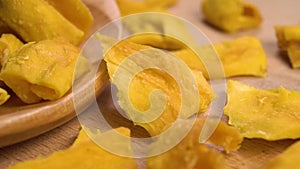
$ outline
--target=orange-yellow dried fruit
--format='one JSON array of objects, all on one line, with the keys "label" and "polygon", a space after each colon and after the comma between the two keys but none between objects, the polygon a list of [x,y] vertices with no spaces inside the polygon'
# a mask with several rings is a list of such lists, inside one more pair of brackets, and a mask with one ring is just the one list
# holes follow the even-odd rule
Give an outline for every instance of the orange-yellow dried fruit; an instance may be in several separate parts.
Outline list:
[{"label": "orange-yellow dried fruit", "polygon": [[287,169],[298,168],[299,166],[300,148],[300,140],[292,145],[286,150],[281,154],[276,157],[269,162],[263,169]]},{"label": "orange-yellow dried fruit", "polygon": [[52,6],[62,15],[69,21],[85,33],[85,36],[87,36],[90,29],[93,23],[94,19],[91,13],[84,3],[83,4],[82,0],[63,0],[65,1],[57,0],[45,0]]},{"label": "orange-yellow dried fruit", "polygon": [[19,39],[12,34],[2,34],[0,40],[0,58],[1,65],[4,65],[10,54],[14,52],[20,48],[23,44]]},{"label": "orange-yellow dried fruit", "polygon": [[[74,144],[68,149],[56,152],[49,156],[44,158],[39,158],[32,160],[27,161],[19,163],[9,168],[12,169],[43,169],[47,168],[56,169],[70,169],[68,168],[85,169],[89,168],[98,169],[112,169],[121,168],[136,169],[138,168],[135,159],[123,157],[113,154],[103,149],[95,143],[85,134],[84,130],[81,130],[80,134]],[[130,136],[130,131],[126,128],[117,128],[116,130],[123,135]],[[130,145],[129,141],[127,145]]]},{"label": "orange-yellow dried fruit", "polygon": [[[137,110],[144,111],[150,108],[150,104],[148,100],[149,94],[154,89],[160,89],[165,94],[167,103],[165,108],[163,112],[160,117],[151,122],[147,123],[140,123],[136,122],[135,124],[139,125],[145,128],[152,136],[160,133],[166,129],[178,118],[178,114],[180,111],[180,102],[181,104],[180,90],[175,80],[169,75],[165,72],[155,69],[147,69],[142,71],[135,75],[128,88],[129,92],[130,100]],[[130,42],[125,40],[118,43],[109,50],[105,55],[104,61],[106,61],[108,70],[111,80],[114,78],[114,74],[119,66],[120,66],[125,59],[136,52],[148,49],[155,50],[148,46],[141,45]],[[210,86],[203,76],[201,72],[192,70],[192,73],[198,86],[200,99],[199,106],[200,112],[204,112],[210,103],[213,98],[213,92]],[[126,70],[133,71],[131,67],[126,67]],[[196,112],[190,112],[193,113],[198,113]]]},{"label": "orange-yellow dried fruit", "polygon": [[[175,168],[183,168],[192,169],[196,168],[215,169],[222,169],[228,168],[226,164],[222,155],[218,153],[214,150],[209,148],[204,144],[198,142],[199,136],[204,124],[204,120],[197,119],[194,124],[191,130],[185,138],[177,145],[170,150],[162,154],[147,159],[147,168],[152,169]],[[223,122],[221,122],[216,129],[209,141],[217,145],[224,146],[225,149],[229,151],[238,149],[243,139],[239,133],[235,128],[229,126]],[[186,121],[182,121],[181,127],[184,128],[185,125],[191,125],[187,123],[192,123],[191,119]],[[169,138],[162,138],[166,140]],[[153,147],[154,150],[157,147]],[[176,132],[172,134],[177,134]]]},{"label": "orange-yellow dried fruit", "polygon": [[260,13],[258,9],[253,5],[249,3],[246,3],[242,0],[204,0],[201,5],[202,10],[206,20],[211,24],[215,26],[220,29],[224,30],[228,32],[235,32],[242,29],[256,28],[257,27],[261,24],[262,20],[261,14]]},{"label": "orange-yellow dried fruit", "polygon": [[228,99],[227,104],[224,109],[224,113],[229,117],[229,123],[237,128],[244,137],[249,138],[260,138],[268,140],[293,139],[300,138],[300,127],[299,123],[300,119],[300,92],[285,89],[283,86],[278,89],[258,89],[236,81],[228,81],[227,95]]},{"label": "orange-yellow dried fruit", "polygon": [[[263,48],[259,40],[253,37],[241,37],[231,41],[227,41],[219,44],[214,44],[213,46],[217,53],[219,57],[224,69],[225,77],[242,76],[248,75],[262,77],[266,76],[267,63],[266,56]],[[208,73],[203,63],[199,58],[204,58],[209,61],[214,62],[214,57],[207,56],[205,52],[206,46],[202,46],[197,53],[206,56],[199,56],[193,51],[188,48],[184,48],[184,49],[172,52],[175,55],[182,59],[190,66],[194,69],[202,71],[205,77],[209,79]]]},{"label": "orange-yellow dried fruit", "polygon": [[0,105],[4,104],[10,97],[10,96],[7,92],[7,91],[1,88],[0,89]]},{"label": "orange-yellow dried fruit", "polygon": [[287,52],[289,58],[291,62],[293,68],[296,68],[300,67],[300,25],[296,25],[294,26],[275,26],[276,35],[278,40],[278,45],[281,51],[282,50],[283,52]]},{"label": "orange-yellow dried fruit", "polygon": [[[57,10],[47,2],[43,0],[25,0],[21,1],[13,0],[2,0],[0,4],[0,20],[15,33],[17,33],[25,42],[37,41],[62,37],[66,39],[70,42],[75,45],[79,45],[83,40],[88,28],[91,26],[92,16],[81,1],[75,0],[71,1],[71,0],[66,1],[62,5],[68,4],[67,6],[61,7],[61,5],[57,5],[56,0],[49,0],[49,2],[59,9]],[[64,11],[62,15],[59,10],[63,10]],[[77,21],[73,23],[74,19]],[[78,14],[82,15],[77,17]],[[75,16],[69,16],[73,14]],[[84,18],[82,20],[81,16]],[[66,18],[63,16],[67,16]]]},{"label": "orange-yellow dried fruit", "polygon": [[77,47],[62,39],[56,39],[54,40],[47,40],[29,43],[23,46],[18,50],[10,55],[4,65],[0,74],[0,78],[4,81],[7,86],[11,88],[22,101],[26,103],[35,103],[41,101],[42,99],[47,100],[54,100],[63,96],[71,87],[73,81],[73,77],[76,64],[80,51]]},{"label": "orange-yellow dried fruit", "polygon": [[122,16],[125,16],[130,14],[146,12],[167,12],[167,10],[166,8],[170,6],[175,4],[178,0],[167,0],[163,1],[155,0],[145,0],[141,2],[136,1],[132,0],[118,0],[116,1],[118,5]]}]

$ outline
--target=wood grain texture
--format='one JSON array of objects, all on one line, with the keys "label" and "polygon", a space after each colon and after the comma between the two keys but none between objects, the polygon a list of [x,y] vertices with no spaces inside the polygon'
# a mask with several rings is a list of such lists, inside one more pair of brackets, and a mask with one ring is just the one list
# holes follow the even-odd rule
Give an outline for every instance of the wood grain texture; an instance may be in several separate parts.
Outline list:
[{"label": "wood grain texture", "polygon": [[[208,25],[204,20],[202,15],[199,10],[200,0],[180,0],[178,4],[170,9],[172,13],[186,19],[198,27],[211,41],[215,43],[241,36],[254,36],[260,39],[267,55],[268,61],[268,75],[266,78],[244,77],[231,78],[259,88],[269,88],[278,87],[282,85],[289,89],[300,91],[300,69],[292,69],[288,59],[279,54],[274,30],[272,26],[282,24],[299,24],[300,16],[298,9],[300,5],[300,1],[289,0],[285,1],[279,0],[266,1],[256,0],[249,0],[247,1],[256,4],[262,13],[264,20],[262,26],[257,29],[243,31],[233,34],[228,34],[220,31]],[[55,151],[68,148],[77,136],[80,125],[77,119],[74,119],[69,122],[55,129],[36,137],[20,143],[2,148],[0,148],[0,168],[4,168],[17,162],[35,158],[41,156],[46,156]],[[267,141],[259,139],[245,139],[240,149],[229,154],[224,154],[226,162],[231,169],[259,169],[271,159],[283,151],[296,140]],[[132,129],[135,136],[148,136],[143,129],[134,127],[132,123],[121,116],[116,110],[111,107],[111,101],[109,88],[106,88],[96,101],[103,107],[103,115],[112,127],[125,126]]]}]

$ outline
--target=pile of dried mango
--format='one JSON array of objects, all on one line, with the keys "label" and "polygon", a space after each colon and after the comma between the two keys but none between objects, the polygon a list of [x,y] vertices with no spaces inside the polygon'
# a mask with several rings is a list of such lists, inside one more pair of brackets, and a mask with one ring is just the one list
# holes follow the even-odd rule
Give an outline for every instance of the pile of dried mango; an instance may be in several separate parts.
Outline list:
[{"label": "pile of dried mango", "polygon": [[[77,46],[85,39],[93,22],[93,17],[87,7],[79,0],[68,0],[63,3],[59,1],[53,0],[46,1],[42,0],[26,0],[22,1],[14,0],[4,0],[0,2],[0,35],[1,33],[0,44],[1,69],[0,76],[1,80],[25,103],[37,103],[43,100],[54,100],[60,98],[71,88],[76,64],[79,58],[80,50]],[[1,104],[8,100],[10,96],[4,89],[1,89]],[[86,62],[82,56],[81,61]]]},{"label": "pile of dried mango", "polygon": [[[210,77],[208,72],[197,53],[190,48],[169,37],[148,34],[134,37],[118,42],[105,52],[104,58],[111,81],[114,80],[116,71],[122,62],[132,54],[142,50],[155,51],[163,49],[184,62],[190,69],[199,90],[199,112],[199,116],[187,136],[178,144],[170,150],[159,155],[146,158],[145,163],[146,167],[151,169],[170,168],[187,168],[228,169],[224,156],[238,150],[245,138],[250,139],[257,138],[269,141],[300,138],[300,92],[289,90],[282,86],[277,89],[260,89],[229,79],[227,86],[227,102],[223,112],[228,118],[228,122],[220,122],[216,129],[206,143],[199,143],[198,139],[204,124],[203,114],[207,111],[211,102],[217,97],[209,83]],[[44,100],[52,100],[61,97],[68,91],[72,84],[75,65],[79,57],[80,50],[75,46],[82,42],[93,21],[91,15],[88,10],[80,0],[69,0],[63,3],[53,0],[26,0],[22,1],[12,0],[1,0],[0,5],[0,30],[2,35],[0,39],[1,68],[0,77],[3,82],[14,91],[21,100],[27,103],[34,103]],[[118,156],[103,149],[95,143],[81,130],[77,139],[73,145],[66,150],[59,151],[47,157],[30,160],[12,166],[13,169],[30,168],[127,168],[137,169],[138,165],[135,159]],[[148,97],[152,90],[159,89],[165,93],[167,103],[160,117],[148,123],[134,123],[144,128],[152,136],[158,135],[166,130],[174,123],[180,110],[180,89],[173,78],[164,72],[154,69],[146,69],[135,76],[128,89],[131,101],[138,110],[144,111],[150,108]],[[225,78],[239,76],[253,76],[261,78],[267,76],[267,57],[260,40],[254,37],[244,36],[212,45],[218,54],[224,69]],[[231,33],[244,29],[254,29],[262,23],[262,17],[255,5],[246,3],[240,0],[202,0],[201,9],[208,23],[220,29]],[[275,26],[280,51],[287,52],[294,69],[300,66],[300,26]],[[159,1],[155,0],[146,0],[142,2],[130,0],[117,0],[122,16],[142,12],[168,12],[167,7],[176,4],[176,0]],[[300,152],[299,141],[280,155],[271,160],[263,169],[275,169],[296,168]],[[4,103],[9,97],[6,90],[0,89],[0,103]],[[74,11],[67,10],[65,3],[69,3],[83,18],[73,18]],[[115,130],[125,136],[130,136],[130,130],[124,127],[120,127]],[[32,12],[24,11],[24,3],[31,9],[38,9],[39,16]],[[186,120],[180,125],[184,126],[191,121]],[[49,17],[47,21],[43,21],[42,17]],[[136,29],[140,29],[137,25],[131,25]],[[207,45],[199,48],[199,50],[205,49]],[[130,151],[134,154],[133,150],[129,147]]]}]

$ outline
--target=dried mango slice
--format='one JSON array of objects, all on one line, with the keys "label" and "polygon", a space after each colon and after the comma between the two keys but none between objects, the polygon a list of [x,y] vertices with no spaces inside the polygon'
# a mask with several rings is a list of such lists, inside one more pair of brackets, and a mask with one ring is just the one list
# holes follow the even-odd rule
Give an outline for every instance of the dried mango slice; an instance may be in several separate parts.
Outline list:
[{"label": "dried mango slice", "polygon": [[24,44],[21,41],[12,34],[2,34],[0,40],[0,42],[3,44],[0,44],[1,48],[0,46],[0,59],[1,65],[4,65],[10,54],[14,52],[20,48]]},{"label": "dried mango slice", "polygon": [[[266,75],[267,64],[266,55],[262,46],[259,40],[253,37],[241,37],[231,41],[227,41],[222,43],[213,45],[213,46],[218,54],[223,66],[225,74],[225,77],[229,77],[246,75],[250,75],[254,76],[263,77]],[[204,65],[196,54],[188,48],[172,52],[175,55],[179,57],[183,60],[192,68],[203,72],[203,75],[209,80],[209,76],[207,70]],[[205,45],[204,47],[200,48],[198,52],[199,54],[204,53],[201,51],[206,49]],[[209,60],[209,56],[205,56],[205,58],[205,59]],[[204,56],[201,56],[202,59]]]},{"label": "dried mango slice", "polygon": [[[164,72],[153,69],[147,69],[138,73],[130,83],[129,93],[132,104],[139,110],[142,111],[146,110],[150,107],[150,103],[147,99],[150,92],[154,89],[159,89],[164,92],[167,98],[168,103],[165,108],[161,116],[157,119],[149,123],[135,123],[145,128],[151,135],[156,135],[160,133],[164,130],[168,128],[174,121],[177,118],[180,106],[180,92],[176,82],[171,76]],[[122,62],[126,58],[130,55],[138,51],[149,49],[154,49],[150,47],[129,42],[125,40],[118,43],[109,50],[105,55],[104,61],[106,61],[109,75],[110,75],[110,79],[113,79],[117,68]],[[212,89],[203,76],[201,72],[192,70],[193,74],[198,86],[200,99],[199,108],[200,106],[200,112],[204,112],[210,103],[214,96]],[[128,67],[128,71],[132,68]]]},{"label": "dried mango slice", "polygon": [[235,32],[242,29],[246,29],[258,27],[261,23],[262,22],[262,18],[260,13],[258,9],[254,5],[247,3],[246,3],[242,0],[204,0],[201,7],[206,20],[211,24],[215,26],[220,29],[224,30],[228,32]]},{"label": "dried mango slice", "polygon": [[157,0],[144,0],[144,3],[148,5],[146,6],[156,6],[163,7],[167,7],[175,5],[178,1],[179,0],[163,0],[165,1]]},{"label": "dried mango slice", "polygon": [[52,6],[61,14],[68,20],[87,35],[93,23],[94,19],[90,11],[89,10],[81,0],[63,0],[65,1],[57,0],[45,0]]},{"label": "dried mango slice", "polygon": [[7,92],[7,91],[1,88],[0,89],[0,105],[4,104],[10,97],[10,96]]},{"label": "dried mango slice", "polygon": [[23,44],[17,37],[12,34],[2,34],[0,40],[2,42],[6,43],[10,51],[10,53],[12,53],[19,49],[22,45],[23,47]]},{"label": "dried mango slice", "polygon": [[54,100],[63,96],[71,87],[73,80],[73,75],[78,56],[79,56],[79,49],[63,39],[58,39],[54,40],[46,40],[35,43],[29,43],[20,48],[18,51],[10,55],[0,74],[0,78],[4,81],[6,85],[10,87],[23,102],[28,103],[36,103],[43,99],[46,100]]},{"label": "dried mango slice", "polygon": [[[46,168],[57,169],[69,169],[73,168],[80,169],[85,169],[89,168],[98,169],[112,169],[121,168],[136,169],[138,168],[135,159],[118,156],[107,151],[102,149],[101,147],[96,144],[85,134],[84,130],[81,130],[77,139],[73,145],[69,149],[56,152],[49,156],[44,158],[39,158],[32,160],[26,161],[22,163],[19,163],[9,168],[12,169],[42,169]],[[131,135],[129,129],[125,128],[117,128],[116,130],[123,135],[127,136]],[[130,142],[127,143],[130,145]]]},{"label": "dried mango slice", "polygon": [[167,12],[167,10],[168,9],[164,8],[175,3],[177,0],[158,1],[156,0],[145,0],[144,2],[140,2],[132,0],[116,0],[117,3],[119,7],[121,15],[124,16],[131,14],[137,13],[148,12]]},{"label": "dried mango slice", "polygon": [[298,168],[299,166],[300,148],[300,140],[292,145],[286,150],[281,154],[276,157],[269,162],[263,169],[287,169]]},{"label": "dried mango slice", "polygon": [[27,42],[34,41],[39,41],[47,39],[52,39],[58,37],[63,37],[68,40],[73,44],[77,45],[83,41],[84,32],[76,27],[75,25],[70,22],[53,7],[43,0],[25,0],[21,1],[15,0],[2,0],[0,4],[0,18],[8,27],[21,36],[23,40]]},{"label": "dried mango slice", "polygon": [[300,25],[297,25],[293,26],[275,26],[276,35],[278,40],[278,45],[280,49],[284,52],[287,52],[293,68],[297,68],[300,67]]},{"label": "dried mango slice", "polygon": [[[218,153],[214,150],[209,148],[204,144],[200,144],[198,141],[199,136],[204,124],[204,120],[198,118],[191,130],[188,134],[180,143],[170,150],[160,155],[152,157],[147,159],[147,168],[152,169],[175,168],[201,168],[218,169],[229,168],[226,166],[223,155]],[[236,150],[240,145],[243,139],[235,128],[229,126],[223,122],[221,122],[216,129],[209,141],[215,144],[223,146],[228,150]],[[188,125],[190,125],[186,123],[193,123],[189,120],[187,121],[183,121],[181,127]],[[162,139],[168,140],[168,138],[172,138],[172,136],[165,136],[167,137]],[[154,147],[152,150],[156,148]]]},{"label": "dried mango slice", "polygon": [[300,138],[300,127],[299,123],[300,117],[300,92],[288,90],[282,87],[278,89],[269,89],[265,90],[259,89],[234,81],[228,81],[227,98],[228,96],[227,104],[224,109],[224,113],[229,117],[229,123],[237,128],[244,137],[251,138],[262,138],[268,140],[291,139]]}]

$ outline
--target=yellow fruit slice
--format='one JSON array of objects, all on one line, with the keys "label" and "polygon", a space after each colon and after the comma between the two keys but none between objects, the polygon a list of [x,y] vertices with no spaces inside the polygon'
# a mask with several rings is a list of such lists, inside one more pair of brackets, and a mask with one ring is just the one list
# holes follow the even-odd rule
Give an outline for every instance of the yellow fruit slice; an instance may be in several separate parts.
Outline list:
[{"label": "yellow fruit slice", "polygon": [[0,40],[0,58],[1,66],[4,65],[10,54],[14,52],[20,48],[24,44],[21,41],[12,34],[2,34]]},{"label": "yellow fruit slice", "polygon": [[[18,163],[9,169],[43,169],[47,168],[56,169],[70,169],[74,168],[79,169],[85,169],[89,168],[98,169],[113,169],[120,168],[133,169],[137,169],[137,165],[135,159],[128,158],[119,156],[111,153],[103,149],[92,141],[85,133],[84,130],[81,130],[77,139],[73,145],[68,149],[56,152],[49,156],[44,158],[39,158],[32,160],[26,161],[22,163]],[[130,132],[129,129],[120,127],[115,130],[125,136],[130,136]],[[130,145],[130,142],[127,144]]]},{"label": "yellow fruit slice", "polygon": [[287,52],[293,68],[297,68],[300,67],[300,25],[296,25],[294,26],[275,26],[276,35],[278,40],[278,45],[281,51],[282,50],[283,52]]},{"label": "yellow fruit slice", "polygon": [[167,7],[175,5],[178,1],[179,0],[163,0],[165,1],[157,0],[144,0],[145,4],[147,4],[149,6],[155,6],[153,5],[157,6],[162,7]]},{"label": "yellow fruit slice", "polygon": [[8,47],[11,54],[12,53],[19,49],[22,45],[23,47],[23,44],[17,37],[12,34],[2,34],[0,40],[0,41],[6,43]]},{"label": "yellow fruit slice", "polygon": [[2,0],[0,4],[0,19],[11,29],[16,33],[21,36],[23,40],[27,42],[34,41],[39,41],[47,39],[52,39],[58,37],[63,37],[71,42],[72,44],[77,45],[81,43],[85,33],[70,22],[53,7],[43,0],[24,0],[20,1],[16,0]]},{"label": "yellow fruit slice", "polygon": [[169,15],[154,13],[156,14],[150,13],[146,13],[144,14],[135,15],[128,17],[124,17],[124,23],[126,26],[134,36],[130,36],[129,40],[135,43],[146,45],[150,45],[150,46],[162,49],[173,50],[183,49],[186,45],[184,44],[195,44],[194,38],[189,31],[184,21]]},{"label": "yellow fruit slice", "polygon": [[1,88],[0,89],[0,105],[4,104],[10,97],[10,96],[7,92],[7,91]]},{"label": "yellow fruit slice", "polygon": [[[124,16],[131,14],[137,13],[148,12],[167,12],[167,10],[165,7],[174,3],[173,0],[169,0],[165,2],[164,1],[148,0],[144,2],[142,2],[131,0],[116,0],[117,3],[120,10],[121,15]],[[155,3],[155,5],[152,4]]]},{"label": "yellow fruit slice", "polygon": [[284,152],[273,159],[264,167],[262,168],[265,169],[289,169],[296,168],[299,166],[300,148],[300,140],[292,145],[286,150]]},{"label": "yellow fruit slice", "polygon": [[[160,133],[169,127],[176,119],[180,110],[180,105],[181,101],[180,94],[180,90],[174,78],[169,75],[165,72],[155,69],[147,69],[138,73],[131,82],[129,88],[128,87],[129,92],[130,100],[136,109],[140,111],[144,111],[150,108],[150,104],[148,98],[150,93],[153,89],[157,89],[161,90],[165,94],[167,103],[165,108],[163,112],[159,118],[151,122],[147,123],[134,123],[145,128],[152,136],[156,135]],[[104,61],[106,61],[109,75],[112,82],[115,75],[114,75],[117,69],[126,58],[136,52],[148,49],[154,49],[150,47],[129,42],[125,40],[118,43],[109,50],[105,55]],[[214,96],[212,89],[203,76],[201,72],[192,70],[192,74],[194,77],[198,86],[198,89],[200,98],[199,109],[200,107],[200,112],[204,112],[210,103]],[[130,67],[125,68],[129,71],[133,71],[134,70]],[[190,116],[192,114],[198,112],[190,112]]]},{"label": "yellow fruit slice", "polygon": [[[199,136],[204,124],[204,120],[197,119],[193,126],[191,130],[188,134],[180,143],[170,150],[162,154],[147,159],[147,168],[152,169],[175,168],[183,168],[192,169],[196,168],[223,169],[228,168],[226,164],[222,155],[218,153],[214,150],[209,148],[204,144],[200,144],[198,141]],[[225,149],[229,151],[238,149],[243,139],[235,128],[229,126],[223,122],[221,122],[216,129],[209,141],[214,144],[224,146]],[[183,128],[191,123],[190,119],[186,121],[183,121],[181,125]],[[170,138],[168,137],[162,139],[168,140]],[[152,149],[159,148],[160,147],[155,147]]]},{"label": "yellow fruit slice", "polygon": [[10,87],[23,102],[28,103],[36,103],[43,99],[46,100],[54,100],[63,96],[70,88],[72,84],[75,67],[79,53],[79,49],[63,39],[58,39],[54,40],[46,40],[35,43],[29,43],[20,48],[19,50],[11,54],[5,63],[0,74],[0,78],[4,81],[6,85]]},{"label": "yellow fruit slice", "polygon": [[[253,37],[241,37],[230,41],[226,41],[222,43],[213,45],[214,48],[218,54],[224,69],[225,77],[242,76],[248,75],[262,77],[266,76],[267,63],[266,56],[263,48],[259,40]],[[185,61],[191,68],[202,71],[205,77],[209,80],[209,76],[207,70],[204,65],[199,58],[204,58],[204,56],[199,57],[192,51],[188,48],[172,52],[175,55],[179,57]],[[202,50],[205,50],[206,46],[200,48],[198,52],[199,54],[203,53]],[[209,60],[210,57],[206,55],[205,59]],[[211,56],[211,63],[215,60]]]},{"label": "yellow fruit slice", "polygon": [[220,29],[224,30],[228,32],[235,32],[242,29],[246,29],[258,27],[261,23],[262,22],[262,18],[260,13],[258,9],[253,5],[248,3],[246,3],[242,0],[204,0],[201,5],[202,10],[206,20],[211,24],[215,26]]},{"label": "yellow fruit slice", "polygon": [[234,81],[228,81],[227,95],[228,99],[227,104],[224,109],[224,113],[229,117],[229,123],[237,128],[244,137],[251,138],[260,138],[268,140],[293,139],[300,138],[300,127],[299,123],[300,117],[300,92],[289,90],[282,87],[278,89],[266,89],[268,90],[259,89]]},{"label": "yellow fruit slice", "polygon": [[92,15],[88,8],[85,5],[81,0],[63,0],[65,1],[57,0],[45,0],[52,6],[61,14],[68,20],[87,35],[92,25],[94,20]]}]

